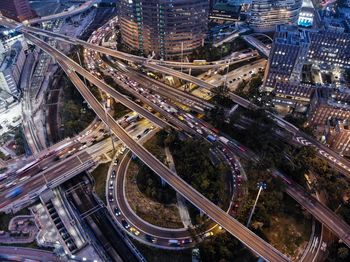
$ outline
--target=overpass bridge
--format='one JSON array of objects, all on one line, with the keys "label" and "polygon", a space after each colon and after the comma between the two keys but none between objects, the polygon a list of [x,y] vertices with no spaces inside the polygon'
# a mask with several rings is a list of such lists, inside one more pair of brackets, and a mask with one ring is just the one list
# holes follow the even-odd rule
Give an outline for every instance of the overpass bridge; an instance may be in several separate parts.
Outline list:
[{"label": "overpass bridge", "polygon": [[80,173],[92,167],[95,163],[91,155],[85,152],[81,152],[62,161],[41,172],[28,180],[23,184],[17,185],[21,187],[24,193],[17,196],[13,198],[9,198],[5,197],[14,189],[10,188],[0,193],[0,199],[4,200],[0,204],[0,212],[6,212],[18,210],[29,204],[37,199],[42,192],[49,188],[54,188]]},{"label": "overpass bridge", "polygon": [[[342,239],[344,240],[344,242],[349,244],[350,245],[348,233],[344,233],[342,234],[336,231],[335,233]],[[326,224],[330,228],[332,228],[333,227],[329,225],[329,220],[325,219],[323,218],[325,217],[316,216],[316,218],[320,219],[321,222]],[[286,127],[284,128],[289,128],[288,125],[289,123],[282,120],[284,119],[277,118],[279,122],[280,123]],[[197,78],[186,75],[186,78],[190,81],[194,80],[193,82],[197,83],[195,82],[199,79]],[[245,99],[241,100],[241,104],[246,107],[248,107],[251,105],[247,104]],[[171,69],[167,69],[169,70],[175,75],[179,74],[183,74],[182,73]],[[309,208],[311,207],[306,206],[306,207],[312,214],[314,213],[312,209]],[[155,71],[156,70],[161,66],[153,65],[151,66],[154,67]],[[293,132],[296,132],[295,128],[293,125]],[[300,201],[297,202],[300,202],[303,206],[304,202]],[[342,232],[348,232],[344,229],[346,228],[342,228],[345,230]],[[288,192],[291,194],[294,192]],[[243,99],[241,98],[237,97],[239,98],[237,99]],[[207,82],[206,85],[209,85]]]},{"label": "overpass bridge", "polygon": [[[264,56],[268,58],[270,53],[270,49],[266,47],[266,45],[256,38],[254,36],[258,34],[252,34],[248,35],[245,35],[241,37],[249,44],[261,52]],[[272,42],[272,39],[266,35],[263,35],[269,38]]]},{"label": "overpass bridge", "polygon": [[92,7],[100,2],[100,0],[89,0],[82,4],[81,6],[55,14],[50,15],[42,17],[30,19],[23,22],[24,25],[28,25],[40,23],[53,20],[61,19],[67,17],[76,15],[86,11]]},{"label": "overpass bridge", "polygon": [[[140,57],[134,55],[128,54],[96,45],[74,38],[70,38],[66,36],[40,29],[31,27],[23,27],[19,30],[23,32],[29,32],[39,34],[48,37],[56,38],[56,40],[63,41],[76,45],[81,45],[89,49],[126,61],[130,61],[141,64],[145,67],[158,72],[177,77],[180,79],[191,82],[203,88],[212,89],[214,86],[198,78],[160,65],[154,60],[151,62],[145,63],[146,58]],[[277,115],[269,114],[281,127],[290,132],[298,135],[304,138],[312,144],[317,150],[319,157],[323,158],[331,165],[350,177],[350,161],[347,160],[341,157],[335,152],[330,149],[301,131],[291,124],[282,120]],[[249,101],[240,97],[233,93],[230,93],[230,97],[234,102],[243,107],[249,109],[258,109],[258,107]],[[14,29],[20,24],[12,20],[0,16],[0,23],[10,28]]]},{"label": "overpass bridge", "polygon": [[47,37],[56,38],[61,41],[71,44],[76,45],[81,45],[85,47],[117,58],[128,62],[132,62],[141,64],[145,64],[150,63],[177,69],[181,69],[206,70],[213,69],[242,62],[259,56],[256,52],[249,57],[239,58],[239,57],[215,61],[209,62],[203,62],[203,64],[198,64],[195,62],[184,62],[170,61],[151,59],[122,52],[117,50],[113,50],[109,48],[102,46],[86,42],[77,38],[67,36],[42,29],[29,26],[24,26],[11,20],[1,16],[0,20],[3,25],[15,28],[23,32],[29,32],[39,34]]},{"label": "overpass bridge", "polygon": [[[101,111],[103,108],[90,92],[91,91],[84,89],[86,88],[74,71],[75,70],[62,54],[42,41],[32,36],[26,35],[31,41],[54,57],[60,64],[89,103],[101,119],[110,126],[115,134],[143,161],[148,165],[168,183],[175,188],[195,205],[215,221],[220,224],[244,243],[255,251],[259,255],[271,261],[285,261],[286,258],[282,255],[274,252],[268,254],[260,248],[266,244],[263,243],[254,236],[253,239],[247,238],[250,234],[236,224],[238,222],[234,220],[232,221],[225,217],[216,206],[206,199],[197,192],[189,187],[185,182],[178,179],[174,179],[174,175],[165,167],[160,163],[151,155],[136,143],[129,136],[124,134],[117,123],[108,115],[104,115]],[[256,240],[259,242],[257,246],[251,242]],[[241,232],[244,231],[242,235],[236,232]],[[251,244],[247,245],[247,240]],[[81,75],[85,76],[85,72]],[[270,256],[273,258],[268,259]],[[275,256],[281,256],[278,258]]]},{"label": "overpass bridge", "polygon": [[[207,199],[178,176],[172,173],[172,171],[135,141],[120,127],[113,117],[106,113],[103,107],[86,86],[76,73],[79,69],[72,63],[60,52],[41,40],[26,33],[27,38],[39,47],[50,54],[61,66],[73,83],[101,120],[110,127],[112,131],[128,148],[165,181],[188,200],[212,219],[241,241],[248,247],[252,249],[255,253],[269,261],[289,261],[289,259],[277,250],[256,235],[221,209]],[[87,77],[90,73],[78,71],[82,76]]]}]

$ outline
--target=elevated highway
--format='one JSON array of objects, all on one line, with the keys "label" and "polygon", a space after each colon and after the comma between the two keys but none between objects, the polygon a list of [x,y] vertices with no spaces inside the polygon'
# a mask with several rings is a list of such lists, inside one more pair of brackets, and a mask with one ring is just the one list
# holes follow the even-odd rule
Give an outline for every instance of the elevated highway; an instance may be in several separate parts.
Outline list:
[{"label": "elevated highway", "polygon": [[16,186],[21,186],[23,192],[17,196],[12,198],[8,198],[7,195],[13,190],[12,188],[5,190],[0,193],[0,198],[2,201],[0,204],[0,211],[15,210],[22,206],[23,204],[28,203],[32,200],[36,199],[39,195],[42,192],[48,188],[53,188],[73,177],[78,174],[90,168],[95,164],[91,156],[85,152],[83,152],[76,155],[70,157],[60,162],[41,172],[37,175],[31,178],[24,183]]},{"label": "elevated highway", "polygon": [[[290,125],[288,122],[284,123],[283,120],[284,119],[279,119],[280,122],[284,124],[282,125],[285,125],[285,128],[288,128],[288,123]],[[294,132],[296,131],[294,125],[293,127],[292,124],[289,128],[294,128],[293,132],[294,130]],[[300,203],[304,206],[304,203],[301,201]],[[305,207],[309,210],[309,207],[306,205]],[[341,236],[341,235],[341,234],[337,234],[337,232],[335,233],[339,236]],[[327,219],[326,221],[325,219],[325,223],[328,223]],[[313,210],[310,209],[311,214]],[[243,101],[243,102],[247,100],[242,99]],[[323,224],[323,220],[319,220],[322,222]],[[342,234],[343,237],[344,237],[344,234]],[[321,219],[323,218],[317,217]]]},{"label": "elevated highway", "polygon": [[82,4],[81,6],[55,14],[50,15],[42,17],[31,19],[23,22],[24,25],[28,25],[40,23],[53,20],[61,19],[66,17],[73,16],[86,11],[92,7],[100,2],[100,0],[89,0]]},{"label": "elevated highway", "polygon": [[169,170],[166,166],[130,137],[107,112],[106,113],[103,107],[69,65],[67,65],[65,60],[59,52],[44,42],[32,36],[26,36],[39,47],[50,54],[61,66],[73,83],[101,120],[110,127],[113,133],[137,156],[165,181],[194,205],[206,214],[213,220],[224,228],[251,249],[258,255],[269,261],[290,261],[287,257],[256,235],[221,209],[207,199],[183,180]]},{"label": "elevated highway", "polygon": [[[201,196],[198,192],[194,193],[194,196],[192,191],[188,191],[188,188],[180,189],[175,186],[178,184],[177,178],[174,182],[171,176],[171,174],[162,173],[161,174],[155,170],[162,170],[164,167],[156,165],[155,167],[150,166],[155,172],[159,174],[171,185],[177,189],[178,189],[181,194],[190,199],[189,201],[196,205],[197,206],[204,212],[208,214],[212,219],[218,223],[223,225],[224,229],[225,228],[231,233],[235,235],[232,227],[231,228],[230,222],[227,226],[227,222],[226,218],[214,216],[211,211],[214,211],[216,206],[214,205],[215,207],[210,206],[202,207],[203,203],[201,204],[202,201],[196,202],[199,200],[198,197],[197,193]],[[124,137],[122,133],[118,135],[123,136],[124,140],[122,139],[127,145],[135,154],[139,156],[141,160],[143,160],[146,164],[151,165],[150,162],[151,161],[153,156],[149,156],[148,152],[146,150],[146,153],[141,149],[141,151],[138,151],[140,149],[136,147],[138,146],[132,144],[132,141],[128,141],[128,137]],[[71,79],[76,76],[75,72],[74,75],[72,71],[68,66],[64,64],[66,62],[62,61],[59,61],[60,59],[55,58],[58,60],[71,78]],[[116,126],[113,127],[113,131],[118,134],[118,127],[121,128],[115,123]],[[109,115],[104,118],[105,119],[101,118],[104,122],[109,121],[110,116]],[[83,96],[86,98],[90,96],[89,92],[88,94],[84,92]],[[99,105],[97,100],[97,108],[93,106],[94,110],[99,110],[98,107]],[[78,77],[76,80],[75,78],[75,83],[78,84],[80,79]],[[46,44],[44,43],[37,45],[44,49],[42,45]],[[264,257],[263,255],[250,246],[253,249],[260,255]],[[90,97],[90,98],[89,102],[90,103],[94,100]],[[238,237],[241,241],[245,243],[242,239],[242,237]],[[51,50],[47,51],[52,54],[52,50],[50,51]],[[101,117],[101,113],[98,113],[99,117]],[[183,186],[182,182],[180,182],[180,186]],[[293,132],[295,133],[295,126]],[[135,153],[135,149],[136,151],[137,152],[139,153]],[[213,204],[209,202],[212,206]],[[283,260],[278,260],[281,261],[285,261]],[[224,225],[222,224],[226,224],[226,226]],[[270,260],[273,261],[275,260]]]},{"label": "elevated highway", "polygon": [[254,47],[261,52],[264,56],[268,58],[270,53],[270,49],[267,48],[265,44],[263,44],[260,40],[256,39],[253,35],[245,35],[241,37],[249,44]]},{"label": "elevated highway", "polygon": [[[331,210],[305,191],[305,190],[298,185],[288,180],[284,179],[283,180],[286,186],[286,192],[313,215],[317,220],[321,221],[323,225],[324,225],[331,231],[349,247],[350,247],[350,226],[339,217]],[[284,176],[276,172],[278,176],[282,177]]]},{"label": "elevated highway", "polygon": [[[84,46],[85,48],[89,48],[99,52],[107,54],[117,58],[128,62],[132,62],[142,64],[156,64],[162,66],[166,66],[172,68],[181,69],[206,70],[213,69],[246,61],[259,56],[258,53],[253,54],[249,56],[242,58],[233,58],[222,60],[207,62],[201,65],[196,63],[186,62],[166,61],[146,58],[134,55],[111,49],[84,41],[77,38],[71,37],[48,31],[42,29],[29,26],[25,26],[18,29],[23,32],[27,31],[28,32],[34,33],[53,38],[57,38],[57,39],[71,44]],[[2,24],[9,27],[13,29],[21,25],[4,17],[2,17]]]}]

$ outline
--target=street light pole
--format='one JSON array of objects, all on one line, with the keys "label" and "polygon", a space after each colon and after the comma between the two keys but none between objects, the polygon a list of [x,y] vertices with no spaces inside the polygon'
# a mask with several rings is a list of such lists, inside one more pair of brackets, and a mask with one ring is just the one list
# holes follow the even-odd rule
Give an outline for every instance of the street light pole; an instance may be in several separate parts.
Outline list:
[{"label": "street light pole", "polygon": [[259,190],[254,204],[249,217],[246,227],[249,228],[249,226],[251,222],[252,217],[253,215],[258,201],[261,193],[263,189],[266,189],[266,183],[262,182],[259,182],[258,185]]}]

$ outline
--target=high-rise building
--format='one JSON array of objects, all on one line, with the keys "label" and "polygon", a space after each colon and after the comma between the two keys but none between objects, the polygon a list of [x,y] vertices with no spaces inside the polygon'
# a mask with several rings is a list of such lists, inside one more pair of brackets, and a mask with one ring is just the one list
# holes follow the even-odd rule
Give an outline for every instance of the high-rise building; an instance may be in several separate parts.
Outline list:
[{"label": "high-rise building", "polygon": [[15,43],[19,41],[22,45],[25,51],[28,50],[28,45],[23,35],[24,34],[16,33],[12,33],[8,35],[1,35],[0,38],[0,53],[3,53],[9,51]]},{"label": "high-rise building", "polygon": [[267,32],[275,30],[276,25],[283,24],[289,24],[296,23],[298,19],[299,13],[301,9],[302,4],[303,0],[253,0],[251,6],[251,13],[250,26],[257,32]]},{"label": "high-rise building", "polygon": [[0,12],[5,16],[18,21],[23,21],[34,17],[35,15],[30,6],[28,0],[0,0]]},{"label": "high-rise building", "polygon": [[315,94],[308,111],[308,124],[315,126],[323,126],[327,125],[329,121],[349,121],[350,117],[350,93],[346,90],[335,90],[324,88],[317,88]]},{"label": "high-rise building", "polygon": [[300,30],[295,26],[283,25],[278,25],[276,29],[274,41],[270,52],[268,64],[265,76],[265,87],[269,90],[275,88],[277,83],[294,83],[299,81],[301,73],[309,48],[309,37],[306,31]]},{"label": "high-rise building", "polygon": [[270,53],[267,69],[265,75],[265,87],[271,90],[275,88],[277,83],[296,83],[300,82],[302,70],[304,65],[308,65],[323,70],[341,70],[350,69],[350,34],[333,32],[334,31],[300,30],[297,26],[283,25],[279,25],[276,29],[274,41]]},{"label": "high-rise building", "polygon": [[206,36],[208,20],[209,4],[209,0],[120,0],[120,21],[122,42],[133,49],[137,49],[146,54],[151,54],[153,51],[158,56],[165,59],[178,59],[182,56],[189,54],[195,49],[202,45]]},{"label": "high-rise building", "polygon": [[19,92],[18,88],[21,74],[26,58],[23,47],[20,41],[17,41],[12,47],[9,51],[0,55],[0,89],[14,96],[18,96]]}]

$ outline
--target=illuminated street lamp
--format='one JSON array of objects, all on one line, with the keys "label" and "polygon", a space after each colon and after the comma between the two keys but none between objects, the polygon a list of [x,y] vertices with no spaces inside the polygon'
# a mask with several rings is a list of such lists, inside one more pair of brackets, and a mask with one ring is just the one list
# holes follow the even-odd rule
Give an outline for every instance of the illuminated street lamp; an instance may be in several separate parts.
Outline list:
[{"label": "illuminated street lamp", "polygon": [[256,184],[259,189],[255,202],[252,209],[246,226],[247,226],[248,229],[250,224],[250,223],[256,207],[258,200],[263,189],[265,190],[267,187],[266,183],[264,182],[260,182]]}]

